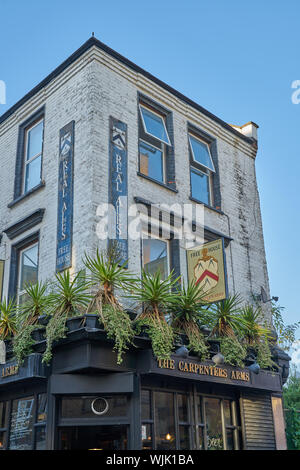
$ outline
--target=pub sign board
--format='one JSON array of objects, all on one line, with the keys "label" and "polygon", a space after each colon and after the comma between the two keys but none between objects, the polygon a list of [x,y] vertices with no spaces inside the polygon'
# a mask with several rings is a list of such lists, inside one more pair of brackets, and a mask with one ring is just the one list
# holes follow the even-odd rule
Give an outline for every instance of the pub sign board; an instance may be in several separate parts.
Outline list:
[{"label": "pub sign board", "polygon": [[109,185],[109,201],[112,205],[114,209],[110,214],[109,226],[111,227],[110,232],[110,238],[117,240],[121,256],[121,263],[126,265],[128,258],[128,172],[127,139],[127,125],[121,121],[110,116],[110,162]]},{"label": "pub sign board", "polygon": [[224,245],[224,239],[219,239],[188,250],[187,251],[187,255],[188,277],[189,281],[193,282],[201,288],[205,295],[203,300],[209,303],[224,300],[227,296],[227,286],[226,263]]},{"label": "pub sign board", "polygon": [[58,190],[58,208],[57,231],[57,243],[56,266],[56,271],[62,271],[72,266],[72,241],[73,219],[73,177],[74,155],[74,134],[75,122],[72,121],[61,129],[60,128],[59,139],[59,167]]}]

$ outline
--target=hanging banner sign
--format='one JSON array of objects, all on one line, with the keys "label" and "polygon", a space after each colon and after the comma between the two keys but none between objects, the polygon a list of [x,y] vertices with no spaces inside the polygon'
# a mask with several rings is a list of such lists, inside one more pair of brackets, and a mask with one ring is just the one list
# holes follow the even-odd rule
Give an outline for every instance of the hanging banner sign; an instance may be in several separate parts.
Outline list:
[{"label": "hanging banner sign", "polygon": [[127,150],[127,125],[119,120],[110,117],[110,167],[109,190],[109,202],[114,206],[114,211],[110,215],[110,224],[112,235],[114,235],[109,237],[117,240],[121,256],[121,263],[127,262],[128,258],[128,173]]},{"label": "hanging banner sign", "polygon": [[227,283],[226,264],[224,247],[224,243],[223,239],[219,239],[188,250],[187,251],[188,278],[190,282],[194,281],[202,290],[206,295],[203,300],[207,302],[214,302],[224,300],[227,296]]},{"label": "hanging banner sign", "polygon": [[72,237],[73,215],[73,170],[74,148],[74,127],[75,121],[72,121],[60,130],[59,149],[59,174],[58,197],[58,211],[57,234],[57,246],[56,267],[56,271],[62,271],[72,266]]},{"label": "hanging banner sign", "polygon": [[5,262],[4,260],[0,260],[0,302],[2,298],[3,288],[4,272],[4,268]]}]

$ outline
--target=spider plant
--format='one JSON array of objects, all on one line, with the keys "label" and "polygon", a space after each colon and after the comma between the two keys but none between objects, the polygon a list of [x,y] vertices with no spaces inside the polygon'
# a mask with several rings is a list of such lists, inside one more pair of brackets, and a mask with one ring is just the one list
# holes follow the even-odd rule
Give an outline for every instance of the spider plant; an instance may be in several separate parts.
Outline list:
[{"label": "spider plant", "polygon": [[17,332],[16,306],[13,300],[7,301],[5,298],[0,304],[0,340],[7,340],[12,338]]},{"label": "spider plant", "polygon": [[206,345],[204,336],[200,329],[200,325],[205,323],[207,312],[207,308],[205,304],[204,298],[206,294],[193,282],[187,284],[187,288],[183,283],[181,289],[177,289],[170,303],[169,310],[172,316],[172,325],[175,331],[184,333],[188,337],[189,343],[188,348],[199,354],[199,356],[203,359],[207,358],[208,346]]},{"label": "spider plant", "polygon": [[235,337],[237,332],[239,332],[241,323],[239,315],[242,300],[240,296],[236,294],[216,303],[211,306],[210,310],[211,314],[212,332],[211,334],[220,337]]},{"label": "spider plant", "polygon": [[43,355],[43,362],[49,363],[52,357],[52,349],[54,341],[57,341],[65,337],[67,319],[85,313],[87,307],[91,297],[88,291],[89,284],[82,282],[82,272],[78,272],[72,280],[69,270],[62,273],[57,273],[55,277],[55,281],[53,285],[53,289],[51,295],[51,317],[49,322],[46,327],[46,349]]},{"label": "spider plant", "polygon": [[130,297],[138,302],[142,309],[142,313],[139,314],[136,323],[138,333],[144,325],[152,343],[153,352],[157,359],[163,359],[170,358],[173,347],[174,339],[174,334],[171,326],[166,317],[174,296],[172,289],[176,287],[180,278],[174,278],[172,271],[167,278],[162,279],[160,270],[152,275],[146,271],[142,271],[142,277],[139,283],[135,288],[134,292]]},{"label": "spider plant", "polygon": [[101,320],[109,338],[115,342],[114,349],[117,353],[117,364],[122,363],[123,354],[129,347],[133,340],[134,333],[129,315],[118,300],[115,291],[120,288],[125,292],[132,290],[136,282],[135,278],[124,267],[126,263],[120,265],[119,258],[109,252],[100,252],[97,250],[95,258],[85,256],[84,264],[91,274],[91,285],[97,288],[96,292],[89,305],[88,312],[96,311]]}]

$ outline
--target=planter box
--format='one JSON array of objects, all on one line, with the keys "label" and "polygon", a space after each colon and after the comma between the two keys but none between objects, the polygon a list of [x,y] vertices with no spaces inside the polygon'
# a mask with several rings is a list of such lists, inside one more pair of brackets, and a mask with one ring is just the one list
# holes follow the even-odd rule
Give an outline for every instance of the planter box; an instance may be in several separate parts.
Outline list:
[{"label": "planter box", "polygon": [[71,318],[67,320],[66,325],[69,332],[84,328],[93,329],[103,329],[103,327],[100,322],[99,320],[99,316],[96,314],[87,314],[80,316]]},{"label": "planter box", "polygon": [[85,314],[84,317],[85,321],[84,326],[89,329],[103,329],[103,325],[102,325],[98,315],[96,314]]},{"label": "planter box", "polygon": [[70,318],[66,321],[66,325],[67,329],[69,332],[83,328],[84,324],[84,316],[78,316],[76,317]]},{"label": "planter box", "polygon": [[42,328],[38,328],[34,330],[31,334],[31,336],[36,342],[40,342],[45,340],[46,327]]},{"label": "planter box", "polygon": [[43,316],[39,316],[38,321],[39,324],[43,326],[46,326],[48,324],[51,317],[48,315],[41,315]]}]

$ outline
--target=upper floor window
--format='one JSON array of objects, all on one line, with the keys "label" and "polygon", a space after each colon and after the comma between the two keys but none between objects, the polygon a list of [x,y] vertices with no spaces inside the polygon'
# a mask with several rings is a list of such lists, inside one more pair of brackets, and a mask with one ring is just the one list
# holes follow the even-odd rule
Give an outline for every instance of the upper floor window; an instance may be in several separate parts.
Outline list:
[{"label": "upper floor window", "polygon": [[42,155],[43,137],[43,133],[44,121],[45,120],[41,119],[25,130],[25,142],[24,175],[23,192],[26,193],[33,188],[38,185],[41,181]]},{"label": "upper floor window", "polygon": [[37,283],[38,279],[38,242],[37,242],[19,251],[18,279],[17,302],[19,305],[25,302],[27,297],[26,293],[25,288],[28,283],[33,284]]},{"label": "upper floor window", "polygon": [[166,240],[153,238],[149,239],[142,239],[143,246],[142,255],[143,269],[149,273],[149,274],[154,275],[158,271],[160,271],[162,280],[166,278],[169,274],[169,242]]},{"label": "upper floor window", "polygon": [[215,169],[210,150],[210,145],[191,133],[189,135],[190,157],[190,165],[191,193],[192,198],[208,205],[213,205],[212,182],[212,176],[215,171]]},{"label": "upper floor window", "polygon": [[159,112],[143,104],[140,104],[140,123],[141,121],[139,136],[139,172],[161,183],[168,183],[166,176],[167,171],[166,166],[167,165],[166,161],[167,147],[172,145],[171,143],[166,124],[166,116]]}]

